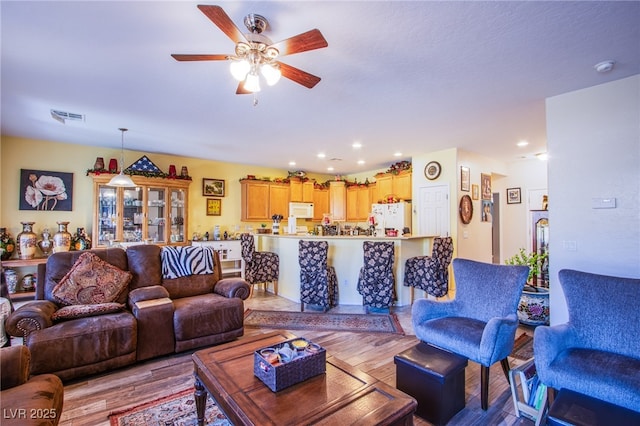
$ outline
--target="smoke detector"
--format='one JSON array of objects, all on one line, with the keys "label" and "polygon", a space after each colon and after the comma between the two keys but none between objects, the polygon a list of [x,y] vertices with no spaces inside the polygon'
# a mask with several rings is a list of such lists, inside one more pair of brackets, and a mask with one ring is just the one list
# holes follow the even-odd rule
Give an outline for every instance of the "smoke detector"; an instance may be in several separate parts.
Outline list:
[{"label": "smoke detector", "polygon": [[606,73],[611,71],[614,67],[615,61],[611,60],[606,60],[608,61],[603,61],[599,63],[594,66],[595,70],[599,73]]}]

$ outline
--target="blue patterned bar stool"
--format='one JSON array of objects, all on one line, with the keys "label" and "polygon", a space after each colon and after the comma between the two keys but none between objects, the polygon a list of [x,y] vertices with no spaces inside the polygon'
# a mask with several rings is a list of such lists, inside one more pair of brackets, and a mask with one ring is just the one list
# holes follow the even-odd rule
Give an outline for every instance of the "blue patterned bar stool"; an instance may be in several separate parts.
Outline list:
[{"label": "blue patterned bar stool", "polygon": [[451,237],[438,237],[434,239],[431,256],[418,256],[407,259],[405,265],[404,286],[411,286],[410,299],[411,304],[413,304],[414,298],[414,288],[425,291],[430,295],[437,297],[441,297],[447,295],[448,291],[449,266],[452,260],[453,252],[453,241]]},{"label": "blue patterned bar stool", "polygon": [[263,284],[266,292],[268,282],[273,282],[274,288],[274,294],[278,295],[279,263],[279,256],[273,252],[263,252],[255,251],[254,235],[246,233],[241,235],[241,245],[242,257],[245,262],[245,279],[251,286],[251,293],[253,293],[253,288],[254,284]]},{"label": "blue patterned bar stool", "polygon": [[370,309],[379,310],[387,310],[394,302],[396,298],[395,289],[395,278],[393,273],[394,261],[394,242],[378,242],[366,241],[363,243],[364,259],[364,265],[360,270],[357,287],[358,291],[363,297],[363,304],[367,314]]},{"label": "blue patterned bar stool", "polygon": [[305,304],[310,305],[321,306],[325,311],[337,305],[338,293],[338,283],[336,273],[334,267],[328,265],[328,241],[311,241],[299,240],[300,289],[301,311],[304,311]]}]

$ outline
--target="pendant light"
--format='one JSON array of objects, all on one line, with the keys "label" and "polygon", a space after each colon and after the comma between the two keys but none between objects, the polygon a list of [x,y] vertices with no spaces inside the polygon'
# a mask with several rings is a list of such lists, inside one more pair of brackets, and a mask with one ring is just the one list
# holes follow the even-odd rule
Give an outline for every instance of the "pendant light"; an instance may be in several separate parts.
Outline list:
[{"label": "pendant light", "polygon": [[123,128],[118,128],[121,132],[121,159],[120,157],[121,168],[120,173],[112,178],[107,185],[111,186],[124,187],[135,187],[137,186],[132,180],[130,176],[124,174],[124,133],[129,129]]}]

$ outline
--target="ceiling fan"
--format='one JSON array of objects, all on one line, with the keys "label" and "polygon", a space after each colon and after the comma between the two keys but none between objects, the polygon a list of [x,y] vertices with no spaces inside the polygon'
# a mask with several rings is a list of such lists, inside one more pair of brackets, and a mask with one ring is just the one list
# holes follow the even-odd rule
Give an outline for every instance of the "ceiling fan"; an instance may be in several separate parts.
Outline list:
[{"label": "ceiling fan", "polygon": [[268,22],[262,15],[250,14],[244,18],[244,23],[250,33],[243,34],[221,7],[213,5],[198,5],[197,7],[225,34],[236,44],[235,54],[171,54],[173,58],[179,61],[206,61],[227,60],[231,61],[230,68],[232,74],[239,82],[236,94],[246,94],[260,91],[260,81],[259,74],[262,74],[268,85],[274,85],[282,76],[311,89],[322,79],[297,68],[279,61],[279,57],[326,47],[328,43],[318,29],[314,29],[279,42],[275,43],[261,33],[268,27]]}]

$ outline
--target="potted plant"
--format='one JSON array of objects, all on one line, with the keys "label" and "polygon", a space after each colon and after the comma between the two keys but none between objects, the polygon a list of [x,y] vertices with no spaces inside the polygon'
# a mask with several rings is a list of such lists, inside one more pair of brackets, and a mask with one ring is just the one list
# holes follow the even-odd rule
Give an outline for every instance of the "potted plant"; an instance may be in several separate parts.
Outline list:
[{"label": "potted plant", "polygon": [[526,285],[522,293],[518,308],[518,317],[521,323],[534,326],[549,324],[549,292],[548,288],[544,286],[546,280],[542,279],[548,267],[548,251],[527,253],[524,248],[520,248],[519,253],[504,261],[509,265],[523,265],[529,267],[529,273]]}]

